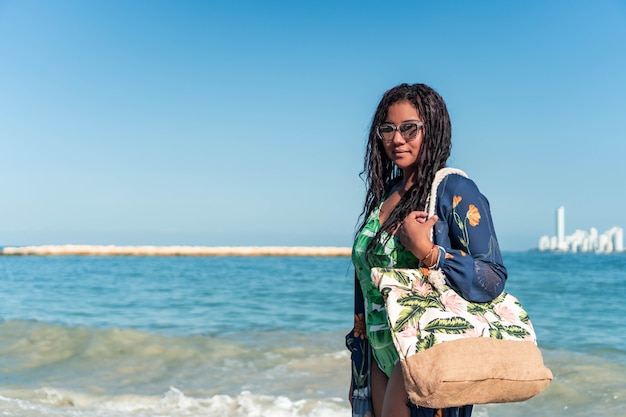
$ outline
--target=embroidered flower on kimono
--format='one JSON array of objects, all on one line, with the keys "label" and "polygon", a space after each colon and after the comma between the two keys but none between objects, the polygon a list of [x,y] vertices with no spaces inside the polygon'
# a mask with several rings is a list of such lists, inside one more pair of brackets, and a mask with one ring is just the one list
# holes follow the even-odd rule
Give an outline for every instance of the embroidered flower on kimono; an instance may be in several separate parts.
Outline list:
[{"label": "embroidered flower on kimono", "polygon": [[508,306],[500,304],[496,304],[494,308],[495,313],[503,320],[509,323],[514,324],[520,324],[521,322],[519,318],[519,315]]},{"label": "embroidered flower on kimono", "polygon": [[481,217],[480,213],[476,206],[470,203],[469,208],[467,213],[467,217],[471,226],[476,226],[479,224]]},{"label": "embroidered flower on kimono", "polygon": [[365,324],[364,313],[359,313],[354,316],[354,337],[359,337],[362,339],[368,338],[367,337],[365,329]]},{"label": "embroidered flower on kimono", "polygon": [[481,215],[477,207],[473,204],[469,204],[467,211],[463,218],[457,211],[457,206],[463,198],[460,196],[453,196],[452,217],[457,226],[460,233],[457,238],[460,244],[465,248],[466,252],[471,254],[470,247],[470,237],[468,223],[470,227],[475,227],[480,223]]},{"label": "embroidered flower on kimono", "polygon": [[467,302],[459,295],[453,291],[446,291],[441,295],[441,299],[446,308],[453,312],[453,313],[461,315],[463,313],[467,311]]}]

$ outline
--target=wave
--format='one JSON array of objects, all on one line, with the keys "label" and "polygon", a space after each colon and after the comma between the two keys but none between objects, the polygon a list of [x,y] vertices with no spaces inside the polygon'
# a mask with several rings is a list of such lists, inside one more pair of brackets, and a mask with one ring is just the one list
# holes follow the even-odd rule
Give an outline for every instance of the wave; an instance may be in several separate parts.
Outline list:
[{"label": "wave", "polygon": [[326,398],[334,392],[345,391],[344,386],[349,377],[348,351],[343,348],[340,333],[301,334],[292,332],[248,333],[219,337],[208,335],[196,335],[173,337],[120,328],[96,329],[85,327],[68,327],[33,321],[11,320],[0,324],[0,387],[17,385],[33,389],[41,388],[52,380],[56,389],[81,390],[95,394],[105,392],[112,395],[127,393],[150,395],[162,392],[170,386],[176,386],[200,396],[218,395],[235,395],[244,390],[271,395],[287,395],[293,399]]},{"label": "wave", "polygon": [[[140,417],[157,416],[184,417],[192,416],[221,417],[253,417],[257,416],[286,417],[350,417],[348,402],[338,397],[294,399],[284,395],[267,395],[244,390],[234,395],[219,394],[206,396],[197,395],[172,386],[160,394],[148,395],[125,393],[115,395],[97,394],[47,387],[32,390],[16,389],[9,390],[0,388],[0,413],[20,417],[37,417],[43,415],[96,417]],[[557,417],[623,416],[623,398],[615,393],[605,393],[593,396],[594,384],[601,379],[592,376],[585,386],[567,387],[565,381],[558,378],[543,392],[536,397],[521,403],[475,405],[473,417],[524,417],[530,415],[549,415]]]},{"label": "wave", "polygon": [[312,400],[302,400],[294,401],[284,396],[257,395],[245,390],[236,396],[216,395],[204,398],[196,398],[185,395],[179,388],[171,387],[164,394],[151,396],[139,395],[100,396],[86,395],[76,392],[45,388],[32,391],[14,391],[0,394],[0,410],[6,414],[23,417],[50,415],[60,416],[109,417],[131,416],[138,417],[161,415],[173,417],[193,416],[228,417],[271,416],[280,417],[350,417],[349,407],[338,399]]},{"label": "wave", "polygon": [[[117,328],[103,329],[61,326],[33,321],[14,320],[0,323],[0,414],[19,416],[151,416],[155,415],[182,416],[308,416],[348,416],[347,387],[349,379],[349,354],[341,345],[342,332],[308,334],[295,332],[243,333],[221,337],[201,335],[171,337],[134,330]],[[569,351],[541,349],[546,363],[555,376],[553,382],[537,397],[522,403],[475,406],[474,417],[520,417],[530,415],[549,415],[557,417],[622,416],[626,387],[626,366],[602,356],[581,354]]]},{"label": "wave", "polygon": [[0,255],[97,255],[120,256],[319,256],[323,257],[336,256],[344,257],[350,255],[352,249],[343,247],[293,247],[279,246],[221,247],[197,246],[127,246],[105,245],[42,245],[36,246],[5,247],[0,250]]},{"label": "wave", "polygon": [[135,330],[115,328],[105,329],[63,326],[34,321],[13,320],[0,323],[0,414],[22,417],[43,415],[98,417],[127,416],[243,416],[346,417],[350,415],[347,399],[348,351],[336,346],[340,334],[309,334],[276,332],[264,334],[250,333],[220,337],[201,335],[171,337]]}]

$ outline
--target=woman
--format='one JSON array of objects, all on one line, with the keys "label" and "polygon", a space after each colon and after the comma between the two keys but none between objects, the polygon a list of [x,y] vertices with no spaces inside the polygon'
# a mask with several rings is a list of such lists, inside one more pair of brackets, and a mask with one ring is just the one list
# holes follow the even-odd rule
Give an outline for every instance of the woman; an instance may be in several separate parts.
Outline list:
[{"label": "woman", "polygon": [[375,417],[418,416],[470,417],[473,405],[439,410],[421,408],[409,403],[398,355],[391,337],[382,296],[370,279],[371,267],[421,268],[441,268],[447,283],[467,300],[483,302],[496,298],[503,290],[507,276],[493,227],[488,202],[471,180],[460,175],[448,175],[438,187],[436,215],[428,219],[425,209],[435,173],[446,165],[451,150],[451,125],[444,101],[433,89],[423,84],[401,84],[386,92],[379,103],[370,128],[363,174],[367,177],[367,192],[363,212],[363,221],[356,235],[352,256],[356,276],[355,299],[355,328],[345,339],[352,352],[352,381],[350,395],[354,415],[362,416],[372,414],[368,410],[370,402]]}]

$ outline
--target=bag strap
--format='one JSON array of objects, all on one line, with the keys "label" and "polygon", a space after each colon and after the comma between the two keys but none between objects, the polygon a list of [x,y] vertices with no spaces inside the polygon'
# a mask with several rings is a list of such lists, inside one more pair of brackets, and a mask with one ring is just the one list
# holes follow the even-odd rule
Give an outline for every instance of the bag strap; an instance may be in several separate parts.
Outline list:
[{"label": "bag strap", "polygon": [[[431,186],[431,191],[426,203],[428,215],[429,218],[435,215],[437,195],[437,191],[438,187],[445,177],[451,174],[455,174],[460,175],[464,177],[469,178],[467,174],[463,171],[456,168],[445,167],[437,171]],[[431,231],[431,241],[433,241],[433,231]]]},{"label": "bag strap", "polygon": [[427,200],[427,205],[428,217],[432,217],[435,213],[437,196],[437,191],[438,187],[445,177],[451,174],[457,174],[467,178],[469,178],[467,174],[463,171],[461,169],[445,167],[437,171],[431,186],[431,191],[429,196]]}]

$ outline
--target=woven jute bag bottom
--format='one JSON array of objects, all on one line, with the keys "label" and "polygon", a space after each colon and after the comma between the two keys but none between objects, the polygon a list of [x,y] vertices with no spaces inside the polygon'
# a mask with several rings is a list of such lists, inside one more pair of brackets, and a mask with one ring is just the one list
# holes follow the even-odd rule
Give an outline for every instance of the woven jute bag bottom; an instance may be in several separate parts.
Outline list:
[{"label": "woven jute bag bottom", "polygon": [[533,341],[517,341],[475,337],[444,342],[417,353],[401,361],[405,383],[411,402],[417,405],[430,408],[444,408],[472,404],[500,403],[524,401],[540,393],[551,381],[553,377],[552,372],[544,365],[541,352]]}]

